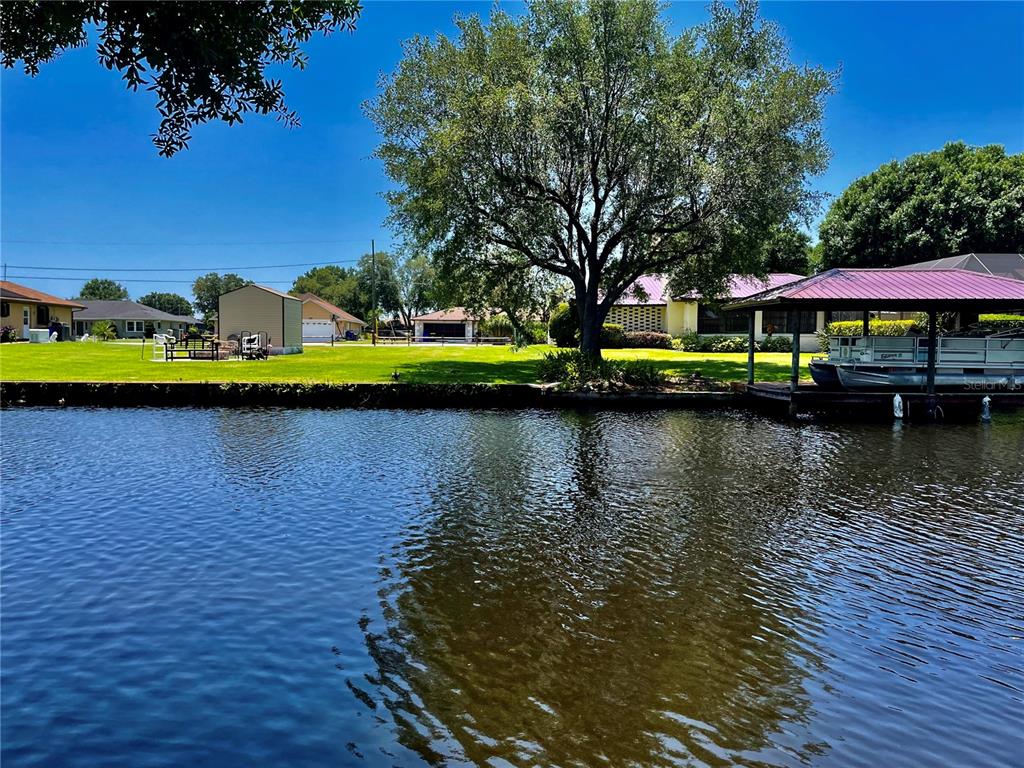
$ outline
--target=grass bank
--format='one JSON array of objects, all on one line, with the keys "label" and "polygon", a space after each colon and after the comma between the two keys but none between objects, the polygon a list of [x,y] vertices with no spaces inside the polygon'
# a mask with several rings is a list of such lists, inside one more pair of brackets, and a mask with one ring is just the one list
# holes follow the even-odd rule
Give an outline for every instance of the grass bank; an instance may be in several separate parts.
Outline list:
[{"label": "grass bank", "polygon": [[[264,362],[220,361],[177,361],[169,363],[151,361],[151,345],[70,342],[50,344],[0,344],[0,379],[10,381],[159,382],[373,383],[389,381],[396,370],[404,383],[536,383],[538,361],[552,347],[536,346],[517,351],[507,347],[444,346],[378,346],[349,344],[332,347],[308,346],[303,354],[276,357]],[[746,353],[690,353],[671,350],[606,350],[607,358],[648,360],[672,377],[700,371],[705,376],[725,381],[746,380]],[[788,354],[759,353],[756,358],[756,378],[760,381],[788,381],[790,361]],[[809,355],[802,356],[802,376],[806,377]]]}]

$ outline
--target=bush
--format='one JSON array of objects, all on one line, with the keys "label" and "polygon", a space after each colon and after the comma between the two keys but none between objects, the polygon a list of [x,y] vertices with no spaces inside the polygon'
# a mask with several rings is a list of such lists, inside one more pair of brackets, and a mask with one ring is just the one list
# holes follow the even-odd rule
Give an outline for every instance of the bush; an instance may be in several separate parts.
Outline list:
[{"label": "bush", "polygon": [[629,331],[624,333],[624,346],[628,348],[649,348],[672,349],[672,338],[669,334],[665,333],[645,331]]},{"label": "bush", "polygon": [[748,349],[748,339],[743,336],[719,336],[712,339],[708,351],[719,353],[738,352],[746,352]]},{"label": "bush", "polygon": [[780,336],[772,335],[763,339],[756,344],[759,351],[766,352],[786,353],[792,350],[792,336]]},{"label": "bush", "polygon": [[679,337],[678,342],[675,346],[682,351],[692,352],[701,351],[702,338],[696,332],[690,331],[686,331]]},{"label": "bush", "polygon": [[610,361],[602,359],[594,360],[576,349],[566,349],[545,354],[538,367],[539,378],[545,382],[558,382],[567,387],[578,387],[589,382],[599,380],[611,380],[616,366]]},{"label": "bush", "polygon": [[480,325],[480,335],[487,337],[504,337],[513,338],[515,334],[514,326],[508,316],[503,313],[499,313],[483,321]]},{"label": "bush", "polygon": [[[869,334],[875,336],[905,336],[914,333],[922,333],[926,331],[926,325],[922,326],[917,320],[889,320],[871,319],[869,323]],[[863,327],[862,321],[838,321],[830,323],[826,328],[826,333],[831,336],[861,336]]]},{"label": "bush", "polygon": [[544,323],[536,321],[526,323],[527,344],[543,344],[547,342],[548,338],[548,328]]},{"label": "bush", "polygon": [[605,323],[602,326],[600,334],[600,344],[603,349],[617,349],[625,347],[625,334],[623,326],[618,324]]},{"label": "bush", "polygon": [[102,341],[109,341],[117,338],[116,327],[108,321],[104,320],[94,321],[91,327],[90,333],[93,338]]},{"label": "bush", "polygon": [[1017,329],[1024,329],[1024,315],[1008,314],[980,314],[977,326],[984,329],[994,331]]},{"label": "bush", "polygon": [[668,378],[666,374],[649,361],[635,360],[616,361],[623,383],[640,387],[658,387],[664,385]]},{"label": "bush", "polygon": [[569,304],[564,303],[557,306],[551,315],[548,326],[548,332],[553,342],[560,347],[574,347],[578,342],[578,320],[573,307]]},{"label": "bush", "polygon": [[538,375],[543,382],[558,382],[563,388],[577,389],[594,382],[617,383],[642,387],[657,387],[667,382],[667,375],[648,361],[636,360],[619,361],[589,358],[578,350],[572,349],[547,353],[538,365]]},{"label": "bush", "polygon": [[10,343],[16,341],[17,337],[17,334],[14,328],[10,326],[0,327],[0,343]]}]

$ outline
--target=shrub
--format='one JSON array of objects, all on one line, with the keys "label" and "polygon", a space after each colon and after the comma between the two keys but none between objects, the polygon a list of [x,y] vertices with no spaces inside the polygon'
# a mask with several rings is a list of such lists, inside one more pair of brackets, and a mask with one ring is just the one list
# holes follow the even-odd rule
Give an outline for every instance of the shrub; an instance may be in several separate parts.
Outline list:
[{"label": "shrub", "polygon": [[610,361],[602,359],[594,360],[576,349],[565,349],[545,354],[538,367],[539,378],[545,382],[558,382],[567,387],[573,388],[595,380],[611,380],[616,366]]},{"label": "shrub", "polygon": [[792,348],[792,336],[780,336],[772,335],[761,340],[757,345],[759,351],[768,352],[782,352],[780,353],[790,352]]},{"label": "shrub", "polygon": [[113,324],[106,320],[99,320],[92,324],[90,332],[93,338],[102,341],[106,341],[113,340],[117,338],[116,328]]},{"label": "shrub", "polygon": [[0,327],[0,343],[8,343],[16,341],[17,337],[15,329],[10,326]]},{"label": "shrub", "polygon": [[578,323],[576,314],[570,304],[562,303],[551,314],[548,326],[548,331],[553,342],[560,347],[574,347],[578,341]]},{"label": "shrub", "polygon": [[1024,315],[1008,314],[980,314],[977,326],[984,329],[994,331],[1017,329],[1019,328],[1024,329]]},{"label": "shrub", "polygon": [[668,378],[666,374],[649,361],[633,359],[633,360],[618,361],[619,372],[623,383],[640,387],[656,387],[664,385]]},{"label": "shrub", "polygon": [[602,348],[609,349],[617,349],[625,347],[625,333],[622,325],[609,323],[602,324],[600,335],[600,344]]},{"label": "shrub", "polygon": [[548,328],[544,323],[536,321],[526,323],[527,344],[543,344],[547,342],[548,338]]},{"label": "shrub", "polygon": [[[926,326],[921,326],[917,320],[889,320],[871,319],[869,323],[869,334],[875,336],[905,336],[914,333],[920,333],[926,331]],[[831,336],[861,336],[863,327],[862,321],[838,321],[830,323],[826,328],[827,334]]]},{"label": "shrub", "polygon": [[709,351],[718,353],[735,352],[746,352],[748,349],[748,341],[746,337],[740,336],[721,336],[717,337],[713,337],[714,339],[709,346]]},{"label": "shrub", "polygon": [[542,359],[538,367],[539,378],[545,382],[558,382],[563,388],[576,389],[593,382],[621,383],[634,386],[649,387],[660,386],[668,380],[666,374],[648,361],[636,360],[618,361],[601,359],[595,360],[574,349],[568,349],[547,353]]},{"label": "shrub", "polygon": [[511,338],[515,336],[515,331],[512,322],[507,315],[503,313],[499,313],[488,318],[480,324],[480,335],[487,337],[506,337]]},{"label": "shrub", "polygon": [[645,331],[630,331],[624,333],[624,346],[628,348],[649,348],[672,349],[672,338],[669,334],[665,333]]},{"label": "shrub", "polygon": [[701,345],[702,341],[700,336],[695,331],[686,331],[679,338],[677,348],[683,351],[692,352],[701,351]]}]

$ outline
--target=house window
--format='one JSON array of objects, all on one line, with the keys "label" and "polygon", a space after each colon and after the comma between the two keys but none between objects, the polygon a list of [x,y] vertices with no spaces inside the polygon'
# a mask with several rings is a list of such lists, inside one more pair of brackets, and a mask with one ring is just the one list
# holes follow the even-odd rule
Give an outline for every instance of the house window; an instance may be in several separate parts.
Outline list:
[{"label": "house window", "polygon": [[[791,322],[791,313],[784,310],[765,310],[762,314],[762,333],[768,334],[770,328],[772,333],[783,333],[790,334],[794,332]],[[799,329],[798,334],[813,334],[816,330],[816,312],[810,311],[803,311],[799,313],[800,317]]]},{"label": "house window", "polygon": [[5,301],[0,303],[0,317],[8,317],[10,314],[10,303]]},{"label": "house window", "polygon": [[732,311],[714,310],[709,305],[698,304],[698,323],[697,333],[702,334],[727,334],[746,333],[748,329],[748,313],[743,311]]},{"label": "house window", "polygon": [[127,333],[139,333],[143,332],[144,328],[144,321],[138,320],[127,320],[125,324]]},{"label": "house window", "polygon": [[37,305],[37,318],[36,322],[39,327],[43,327],[48,325],[50,321],[50,314],[49,307],[44,305]]}]

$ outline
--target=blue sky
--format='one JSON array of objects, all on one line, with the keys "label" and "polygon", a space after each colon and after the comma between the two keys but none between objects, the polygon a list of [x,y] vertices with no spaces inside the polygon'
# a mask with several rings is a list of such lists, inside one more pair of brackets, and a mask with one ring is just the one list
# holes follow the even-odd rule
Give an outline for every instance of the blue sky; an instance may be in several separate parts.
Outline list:
[{"label": "blue sky", "polygon": [[[392,239],[383,222],[388,210],[379,195],[388,183],[372,154],[377,135],[359,106],[375,93],[378,73],[392,70],[401,55],[401,42],[413,35],[451,31],[455,12],[488,14],[490,3],[367,3],[355,34],[344,33],[309,43],[310,65],[305,72],[281,71],[289,104],[301,114],[302,127],[291,131],[271,118],[252,117],[240,127],[211,124],[195,128],[191,148],[170,159],[159,158],[149,138],[159,122],[149,94],[126,92],[117,74],[98,67],[93,47],[68,52],[32,80],[17,70],[3,70],[0,175],[3,262],[11,278],[58,295],[74,296],[86,276],[123,278],[134,298],[153,289],[189,294],[191,279],[205,271],[227,267],[355,260],[375,240],[380,250]],[[830,168],[813,185],[833,195],[884,162],[960,139],[972,144],[1002,143],[1012,153],[1024,152],[1024,3],[914,3],[768,2],[761,14],[782,24],[794,61],[842,68],[839,93],[829,101],[825,130],[834,153]],[[704,3],[676,3],[667,10],[676,31],[706,18]],[[237,270],[256,281],[285,288],[302,268]],[[194,272],[130,273],[117,268],[195,268]],[[54,273],[39,270],[40,266],[77,267],[77,273]],[[14,275],[46,276],[72,274],[71,279],[49,280]]]}]

